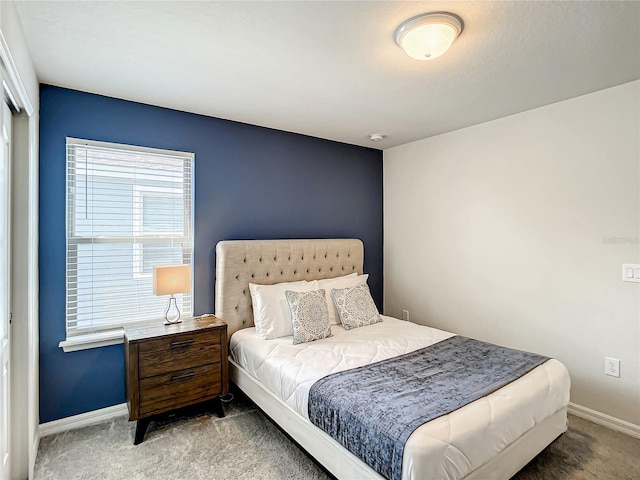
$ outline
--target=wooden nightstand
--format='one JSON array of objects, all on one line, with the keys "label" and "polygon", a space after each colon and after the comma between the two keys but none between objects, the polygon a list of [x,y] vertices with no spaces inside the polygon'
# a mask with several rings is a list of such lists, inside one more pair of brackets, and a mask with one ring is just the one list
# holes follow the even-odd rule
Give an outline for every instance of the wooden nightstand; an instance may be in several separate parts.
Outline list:
[{"label": "wooden nightstand", "polygon": [[208,400],[214,400],[217,413],[219,417],[225,416],[219,396],[228,394],[227,325],[222,321],[213,316],[203,318],[187,319],[178,324],[165,326],[162,322],[140,326],[126,327],[124,339],[126,391],[130,420],[137,420],[134,444],[141,444],[148,426],[154,415]]}]

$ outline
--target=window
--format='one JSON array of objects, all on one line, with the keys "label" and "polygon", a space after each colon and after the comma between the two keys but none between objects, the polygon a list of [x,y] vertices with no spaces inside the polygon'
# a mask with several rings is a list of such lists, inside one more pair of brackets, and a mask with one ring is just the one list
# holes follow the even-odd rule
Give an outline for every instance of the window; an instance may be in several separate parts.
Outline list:
[{"label": "window", "polygon": [[[181,236],[183,228],[184,192],[164,187],[154,187],[135,185],[133,192],[133,227],[134,235],[138,237],[155,235],[160,238],[167,235]],[[151,278],[153,273],[153,266],[161,265],[182,264],[182,252],[181,245],[173,245],[169,243],[158,243],[154,244],[134,243],[133,272],[135,278]]]},{"label": "window", "polygon": [[[85,341],[79,337],[122,338],[122,325],[163,318],[166,300],[153,295],[153,265],[192,264],[192,172],[193,154],[67,138],[67,169],[66,274],[67,278],[66,311],[67,340],[60,345],[64,347]],[[176,295],[181,312],[185,315],[192,314],[192,294]]]}]

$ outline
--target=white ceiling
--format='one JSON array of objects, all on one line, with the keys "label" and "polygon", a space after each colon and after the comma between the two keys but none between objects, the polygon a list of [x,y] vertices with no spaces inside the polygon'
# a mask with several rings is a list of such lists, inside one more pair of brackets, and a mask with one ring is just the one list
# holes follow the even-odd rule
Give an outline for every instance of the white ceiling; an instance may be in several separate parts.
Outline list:
[{"label": "white ceiling", "polygon": [[[313,2],[179,2],[17,1],[17,7],[39,79],[44,83],[160,106],[382,149],[516,113],[640,78],[640,2],[546,1],[351,2],[335,1]],[[464,32],[445,55],[431,62],[412,61],[393,41],[394,29],[404,20],[417,14],[443,10],[460,15],[465,23]],[[384,133],[386,139],[373,144],[368,138],[369,133]]]}]

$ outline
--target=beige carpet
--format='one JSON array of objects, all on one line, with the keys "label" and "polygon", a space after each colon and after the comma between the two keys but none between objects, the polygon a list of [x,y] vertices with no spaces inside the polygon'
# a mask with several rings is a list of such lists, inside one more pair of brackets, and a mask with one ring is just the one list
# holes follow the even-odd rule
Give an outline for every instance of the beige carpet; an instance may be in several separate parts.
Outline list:
[{"label": "beige carpet", "polygon": [[[170,416],[160,422],[152,422],[143,443],[137,446],[132,445],[135,423],[121,417],[96,425],[43,438],[40,444],[35,471],[35,480],[52,479],[70,480],[74,479],[129,480],[147,479],[198,480],[231,480],[326,479],[330,477],[308,457],[247,400],[238,399],[225,406],[227,417],[220,419],[208,411],[190,411]],[[543,452],[514,478],[518,480],[575,480],[640,479],[640,441],[570,415],[568,431]]]}]

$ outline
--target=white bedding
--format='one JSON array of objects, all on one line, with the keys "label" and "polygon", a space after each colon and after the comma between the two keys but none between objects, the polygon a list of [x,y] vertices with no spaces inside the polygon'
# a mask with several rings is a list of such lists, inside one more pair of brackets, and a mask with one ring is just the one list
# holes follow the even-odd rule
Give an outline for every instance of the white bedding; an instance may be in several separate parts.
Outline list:
[{"label": "white bedding", "polygon": [[[567,370],[558,360],[550,360],[526,375],[489,395],[449,414],[422,425],[410,436],[405,447],[403,461],[403,479],[460,479],[481,466],[535,425],[566,406],[568,402],[570,381]],[[254,328],[242,329],[233,335],[230,342],[230,357],[305,419],[308,419],[307,402],[309,391],[314,382],[328,374],[372,363],[416,350],[453,336],[448,332],[407,322],[384,316],[381,323],[346,331],[340,326],[332,325],[332,337],[305,344],[293,345],[291,336],[265,341],[258,337]]]}]

